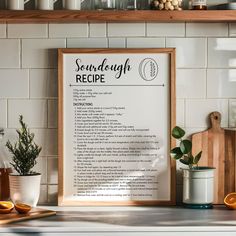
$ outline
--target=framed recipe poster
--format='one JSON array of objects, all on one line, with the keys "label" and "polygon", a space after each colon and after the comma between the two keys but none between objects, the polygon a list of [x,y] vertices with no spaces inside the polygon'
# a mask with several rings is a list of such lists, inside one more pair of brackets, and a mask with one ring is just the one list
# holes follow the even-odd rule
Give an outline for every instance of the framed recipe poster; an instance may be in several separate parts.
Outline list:
[{"label": "framed recipe poster", "polygon": [[175,49],[59,49],[59,200],[59,205],[75,206],[80,205],[171,205],[175,204],[175,165],[170,157],[169,152],[174,143],[170,135],[171,129],[175,124]]}]

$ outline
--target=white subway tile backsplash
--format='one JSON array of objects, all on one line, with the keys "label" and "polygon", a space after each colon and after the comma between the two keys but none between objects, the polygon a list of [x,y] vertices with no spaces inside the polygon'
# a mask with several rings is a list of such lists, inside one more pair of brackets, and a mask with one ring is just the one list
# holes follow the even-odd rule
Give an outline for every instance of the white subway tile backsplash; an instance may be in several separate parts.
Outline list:
[{"label": "white subway tile backsplash", "polygon": [[48,184],[58,184],[58,158],[56,157],[48,157]]},{"label": "white subway tile backsplash", "polygon": [[[28,98],[29,96],[29,74],[28,70],[24,69],[0,69],[0,98]],[[0,63],[1,65],[1,60]]]},{"label": "white subway tile backsplash", "polygon": [[6,38],[6,24],[0,24],[0,38]]},{"label": "white subway tile backsplash", "polygon": [[145,36],[145,23],[108,23],[108,37],[132,37]]},{"label": "white subway tile backsplash", "polygon": [[130,48],[156,48],[165,47],[165,38],[128,38],[127,41],[127,47]]},{"label": "white subway tile backsplash", "polygon": [[186,23],[186,37],[214,37],[212,36],[221,37],[227,37],[228,35],[228,24],[226,23]]},{"label": "white subway tile backsplash", "polygon": [[28,125],[29,127],[36,128],[46,128],[47,126],[47,101],[45,100],[28,100],[22,99],[24,100],[9,100],[8,103],[8,127],[10,128],[14,128],[19,127],[19,115],[23,115],[25,121]]},{"label": "white subway tile backsplash", "polygon": [[171,47],[176,48],[176,62],[177,68],[205,68],[206,66],[206,48],[207,50],[206,43],[206,39],[202,38],[167,38],[166,41],[166,47]]},{"label": "white subway tile backsplash", "polygon": [[45,157],[38,157],[37,162],[38,163],[34,166],[33,171],[41,174],[41,184],[47,184],[47,158]]},{"label": "white subway tile backsplash", "polygon": [[49,24],[49,37],[52,38],[60,38],[77,37],[88,37],[88,24],[84,23],[77,23],[65,24],[60,23],[58,24]]},{"label": "white subway tile backsplash", "polygon": [[209,127],[209,114],[214,111],[219,111],[222,115],[221,127],[228,127],[228,101],[225,99],[208,99],[196,100],[192,100],[188,99],[190,100],[186,100],[186,111],[185,115],[186,123],[186,127],[202,127],[204,128]]},{"label": "white subway tile backsplash", "polygon": [[23,68],[56,68],[57,66],[57,48],[65,48],[66,44],[66,43],[65,39],[22,39],[22,64]]},{"label": "white subway tile backsplash", "polygon": [[0,128],[6,128],[7,126],[7,101],[2,99],[0,99]]},{"label": "white subway tile backsplash", "polygon": [[48,188],[48,203],[51,204],[55,204],[56,206],[58,199],[58,186],[56,185],[49,185]]},{"label": "white subway tile backsplash", "polygon": [[229,26],[229,36],[235,37],[236,35],[236,23],[230,23]]},{"label": "white subway tile backsplash", "polygon": [[48,196],[47,185],[41,185],[40,188],[40,193],[39,200],[38,204],[41,205],[43,205],[48,202]]},{"label": "white subway tile backsplash", "polygon": [[208,67],[211,68],[227,68],[236,67],[236,38],[209,38],[208,41]]},{"label": "white subway tile backsplash", "polygon": [[30,98],[53,98],[57,97],[58,87],[58,81],[57,74],[57,70],[53,69],[31,69],[30,72]]},{"label": "white subway tile backsplash", "polygon": [[106,37],[106,27],[107,27],[106,23],[92,23],[88,26],[90,26],[89,29],[90,27],[90,32],[89,36],[92,37]]},{"label": "white subway tile backsplash", "polygon": [[48,24],[8,24],[8,38],[47,38],[48,36]]},{"label": "white subway tile backsplash", "polygon": [[176,78],[176,90],[177,98],[205,98],[206,96],[206,70],[204,69],[177,69]]},{"label": "white subway tile backsplash", "polygon": [[236,99],[233,99],[229,101],[229,127],[232,128],[236,128]]},{"label": "white subway tile backsplash", "polygon": [[41,156],[56,156],[58,153],[58,144],[57,129],[31,129],[31,133],[32,131],[35,135],[35,141],[38,145],[42,146]]},{"label": "white subway tile backsplash", "polygon": [[[15,142],[16,142],[18,137],[17,136],[16,130],[14,129],[10,129],[2,127],[4,128],[4,135],[2,139],[1,140],[1,144],[4,144],[9,140],[14,143]],[[5,161],[9,163],[12,157],[12,155],[8,150],[5,145],[0,145],[1,158]],[[2,128],[1,125],[0,128]]]},{"label": "white subway tile backsplash", "polygon": [[173,24],[165,23],[147,23],[147,36],[166,37],[184,37],[185,35],[185,23],[171,23]]},{"label": "white subway tile backsplash", "polygon": [[207,97],[210,98],[234,98],[236,94],[236,69],[208,69],[207,72]]},{"label": "white subway tile backsplash", "polygon": [[58,100],[54,99],[55,100],[48,100],[48,128],[57,128],[58,126]]},{"label": "white subway tile backsplash", "polygon": [[108,46],[108,42],[107,38],[81,38],[79,39],[67,39],[67,47],[70,48],[77,48],[75,47],[82,48],[107,48]]},{"label": "white subway tile backsplash", "polygon": [[183,99],[177,99],[176,104],[176,125],[183,127],[185,126],[185,100]]},{"label": "white subway tile backsplash", "polygon": [[109,38],[108,41],[108,47],[111,48],[125,48],[126,46],[126,39],[124,38]]},{"label": "white subway tile backsplash", "polygon": [[[228,23],[146,23],[104,23],[60,24],[0,24],[0,81],[0,128],[4,126],[6,134],[3,143],[8,140],[15,141],[17,137],[15,130],[18,125],[18,115],[23,113],[25,120],[30,127],[31,132],[35,133],[35,142],[43,147],[38,165],[34,168],[42,173],[42,179],[40,203],[56,204],[57,200],[58,183],[57,172],[58,149],[57,144],[57,129],[58,125],[57,114],[58,93],[57,76],[57,48],[72,47],[94,48],[157,47],[172,47],[177,48],[177,79],[176,124],[184,128],[188,139],[191,134],[206,129],[209,124],[208,117],[210,112],[217,110],[222,113],[222,127],[236,128],[236,88],[234,84],[236,61],[236,24],[231,22],[228,33]],[[182,174],[178,170],[177,179],[177,187],[178,201],[181,202]],[[6,150],[0,146],[0,151],[7,158],[11,156]],[[232,38],[227,38],[229,34]],[[6,39],[7,35],[11,39]],[[179,169],[179,163],[176,168]]]},{"label": "white subway tile backsplash", "polygon": [[0,39],[0,68],[20,68],[20,40],[16,39]]}]

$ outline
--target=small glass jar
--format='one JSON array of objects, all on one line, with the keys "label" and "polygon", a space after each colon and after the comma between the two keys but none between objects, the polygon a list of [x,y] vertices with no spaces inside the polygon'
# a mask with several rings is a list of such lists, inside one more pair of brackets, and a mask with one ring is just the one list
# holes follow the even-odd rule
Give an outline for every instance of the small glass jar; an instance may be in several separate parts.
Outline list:
[{"label": "small glass jar", "polygon": [[150,10],[150,4],[152,0],[137,0],[137,9],[140,10]]},{"label": "small glass jar", "polygon": [[190,5],[192,5],[192,9],[195,10],[207,10],[207,4],[206,0],[192,0],[192,4]]},{"label": "small glass jar", "polygon": [[116,8],[116,0],[95,0],[95,9],[100,10],[112,10]]},{"label": "small glass jar", "polygon": [[136,10],[137,8],[137,0],[119,0],[116,5],[117,9],[122,10]]}]

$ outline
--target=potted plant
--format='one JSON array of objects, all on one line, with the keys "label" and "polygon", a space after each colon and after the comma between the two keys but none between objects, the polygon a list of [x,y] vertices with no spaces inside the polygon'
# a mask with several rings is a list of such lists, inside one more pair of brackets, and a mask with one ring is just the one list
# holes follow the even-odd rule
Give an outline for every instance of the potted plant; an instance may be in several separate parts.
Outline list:
[{"label": "potted plant", "polygon": [[17,142],[13,144],[8,140],[6,146],[12,155],[12,162],[10,162],[11,165],[18,174],[14,173],[9,175],[10,189],[10,194],[11,200],[15,203],[24,203],[35,207],[38,201],[40,192],[40,186],[41,174],[35,172],[31,169],[37,164],[36,160],[39,155],[41,151],[41,147],[38,146],[34,141],[34,134],[30,132],[27,126],[23,120],[22,114],[19,119],[20,124],[21,128],[16,130],[17,134],[18,134],[18,138]]},{"label": "potted plant", "polygon": [[184,165],[188,166],[188,168],[182,168],[183,172],[183,202],[186,207],[193,208],[198,208],[205,209],[212,208],[212,204],[214,199],[214,169],[216,168],[210,167],[203,167],[197,166],[202,154],[202,150],[195,156],[192,155],[192,143],[189,139],[184,139],[185,131],[177,126],[172,129],[172,136],[179,141],[179,145],[171,150],[171,155],[175,160],[179,160]]}]

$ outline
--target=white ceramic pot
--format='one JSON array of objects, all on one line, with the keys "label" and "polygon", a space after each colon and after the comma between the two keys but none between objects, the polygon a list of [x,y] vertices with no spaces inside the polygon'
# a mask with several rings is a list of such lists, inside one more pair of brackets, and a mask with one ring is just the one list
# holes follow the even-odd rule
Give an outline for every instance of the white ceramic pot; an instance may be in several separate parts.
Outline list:
[{"label": "white ceramic pot", "polygon": [[36,3],[36,8],[40,10],[53,10],[54,8],[54,4],[59,0],[37,0]]},{"label": "white ceramic pot", "polygon": [[68,10],[81,10],[81,2],[84,0],[80,1],[82,0],[64,0],[63,3],[64,8]]},{"label": "white ceramic pot", "polygon": [[199,167],[195,169],[183,169],[183,203],[187,204],[200,205],[208,205],[213,203],[214,197],[214,169],[216,168],[206,167]]},{"label": "white ceramic pot", "polygon": [[11,199],[14,204],[18,202],[27,204],[35,208],[37,204],[39,199],[40,192],[40,188],[41,174],[37,174],[39,175],[22,176],[18,175],[9,175],[10,189],[10,195]]},{"label": "white ceramic pot", "polygon": [[24,10],[24,5],[30,1],[31,0],[7,0],[6,3],[8,9],[11,10]]}]

